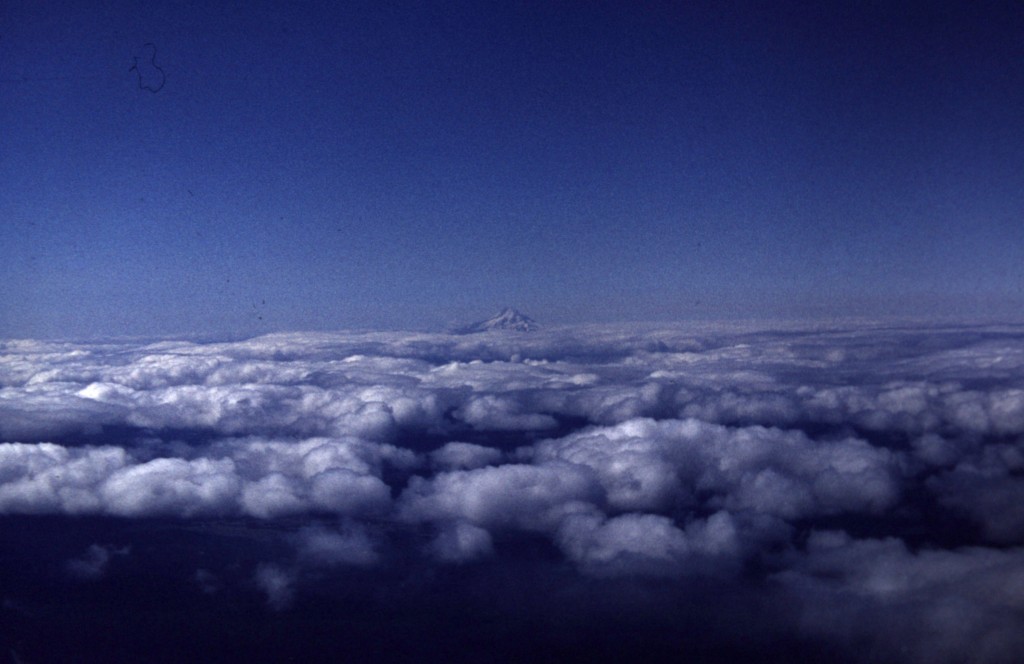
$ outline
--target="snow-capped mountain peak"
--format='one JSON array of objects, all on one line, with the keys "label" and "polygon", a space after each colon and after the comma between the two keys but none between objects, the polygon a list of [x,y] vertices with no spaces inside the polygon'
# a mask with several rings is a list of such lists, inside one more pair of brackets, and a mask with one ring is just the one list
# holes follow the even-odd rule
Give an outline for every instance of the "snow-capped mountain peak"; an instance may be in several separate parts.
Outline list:
[{"label": "snow-capped mountain peak", "polygon": [[467,334],[497,330],[504,330],[522,332],[536,331],[539,327],[536,322],[531,318],[511,307],[507,307],[487,320],[478,322],[456,329],[455,334]]}]

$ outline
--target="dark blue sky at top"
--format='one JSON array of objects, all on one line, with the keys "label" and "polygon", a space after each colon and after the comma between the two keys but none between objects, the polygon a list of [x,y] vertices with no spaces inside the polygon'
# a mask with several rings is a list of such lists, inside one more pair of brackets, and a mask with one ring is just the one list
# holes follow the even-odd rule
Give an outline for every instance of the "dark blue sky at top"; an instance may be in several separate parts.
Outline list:
[{"label": "dark blue sky at top", "polygon": [[1018,317],[1024,294],[1024,11],[1022,3],[385,3],[79,3],[13,1],[0,9],[0,336],[245,335],[274,330],[373,327],[425,328],[486,315],[508,303],[544,322],[678,318],[935,315]]}]

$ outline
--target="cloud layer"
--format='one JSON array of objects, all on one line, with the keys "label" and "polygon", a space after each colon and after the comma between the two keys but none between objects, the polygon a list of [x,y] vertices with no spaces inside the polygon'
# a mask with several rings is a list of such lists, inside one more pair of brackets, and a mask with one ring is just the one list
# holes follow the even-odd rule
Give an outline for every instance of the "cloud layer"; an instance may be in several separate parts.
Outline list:
[{"label": "cloud layer", "polygon": [[[252,568],[250,582],[273,609],[286,610],[315,578],[354,568],[386,570],[401,560],[442,568],[516,560],[525,542],[541,541],[580,578],[605,583],[656,579],[683,585],[705,581],[789,598],[785,621],[794,635],[848,646],[869,641],[884,658],[918,661],[1009,661],[1024,653],[1024,586],[1024,330],[1010,326],[889,327],[863,324],[836,328],[657,327],[583,327],[524,335],[491,333],[465,336],[391,333],[279,334],[236,343],[79,344],[18,341],[0,342],[0,514],[93,516],[200,521],[238,519],[303,524],[281,540],[287,552]],[[101,577],[115,549],[96,545],[67,564],[79,578]],[[222,586],[215,569],[193,572],[209,592]]]}]

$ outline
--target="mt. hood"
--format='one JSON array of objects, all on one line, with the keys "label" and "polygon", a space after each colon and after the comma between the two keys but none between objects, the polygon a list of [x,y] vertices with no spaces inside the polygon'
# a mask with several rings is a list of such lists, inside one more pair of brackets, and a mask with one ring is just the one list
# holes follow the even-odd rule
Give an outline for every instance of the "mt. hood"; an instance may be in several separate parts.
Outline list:
[{"label": "mt. hood", "polygon": [[528,332],[535,331],[540,328],[533,319],[510,307],[507,307],[489,319],[454,329],[454,334],[468,334],[498,330],[503,330],[521,332]]}]

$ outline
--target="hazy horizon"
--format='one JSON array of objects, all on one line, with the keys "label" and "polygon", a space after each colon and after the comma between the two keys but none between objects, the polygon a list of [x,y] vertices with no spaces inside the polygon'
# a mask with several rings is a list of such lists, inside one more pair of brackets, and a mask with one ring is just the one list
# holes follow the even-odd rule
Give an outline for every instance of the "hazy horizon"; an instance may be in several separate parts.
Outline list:
[{"label": "hazy horizon", "polygon": [[[760,316],[738,313],[732,316],[652,317],[644,319],[617,319],[599,318],[562,322],[534,319],[542,332],[568,332],[593,328],[622,329],[690,329],[697,333],[710,330],[731,331],[746,329],[752,331],[795,329],[918,327],[923,330],[935,327],[985,327],[1005,325],[1015,326],[1024,323],[1024,310],[1011,310],[1001,314],[999,310],[987,309],[981,313],[943,312],[920,313],[908,312],[869,315],[847,312],[843,315],[818,312],[801,315],[778,315]],[[288,328],[253,330],[182,330],[169,332],[132,334],[104,332],[82,333],[75,335],[56,333],[49,335],[0,337],[1,341],[29,341],[81,343],[185,341],[208,343],[243,341],[267,336],[353,334],[381,334],[466,335],[457,328],[486,320],[503,310],[504,306],[485,313],[472,313],[461,319],[449,317],[441,323],[412,325]],[[533,335],[537,332],[476,332],[475,334]],[[517,307],[510,307],[527,315],[531,313]]]}]

